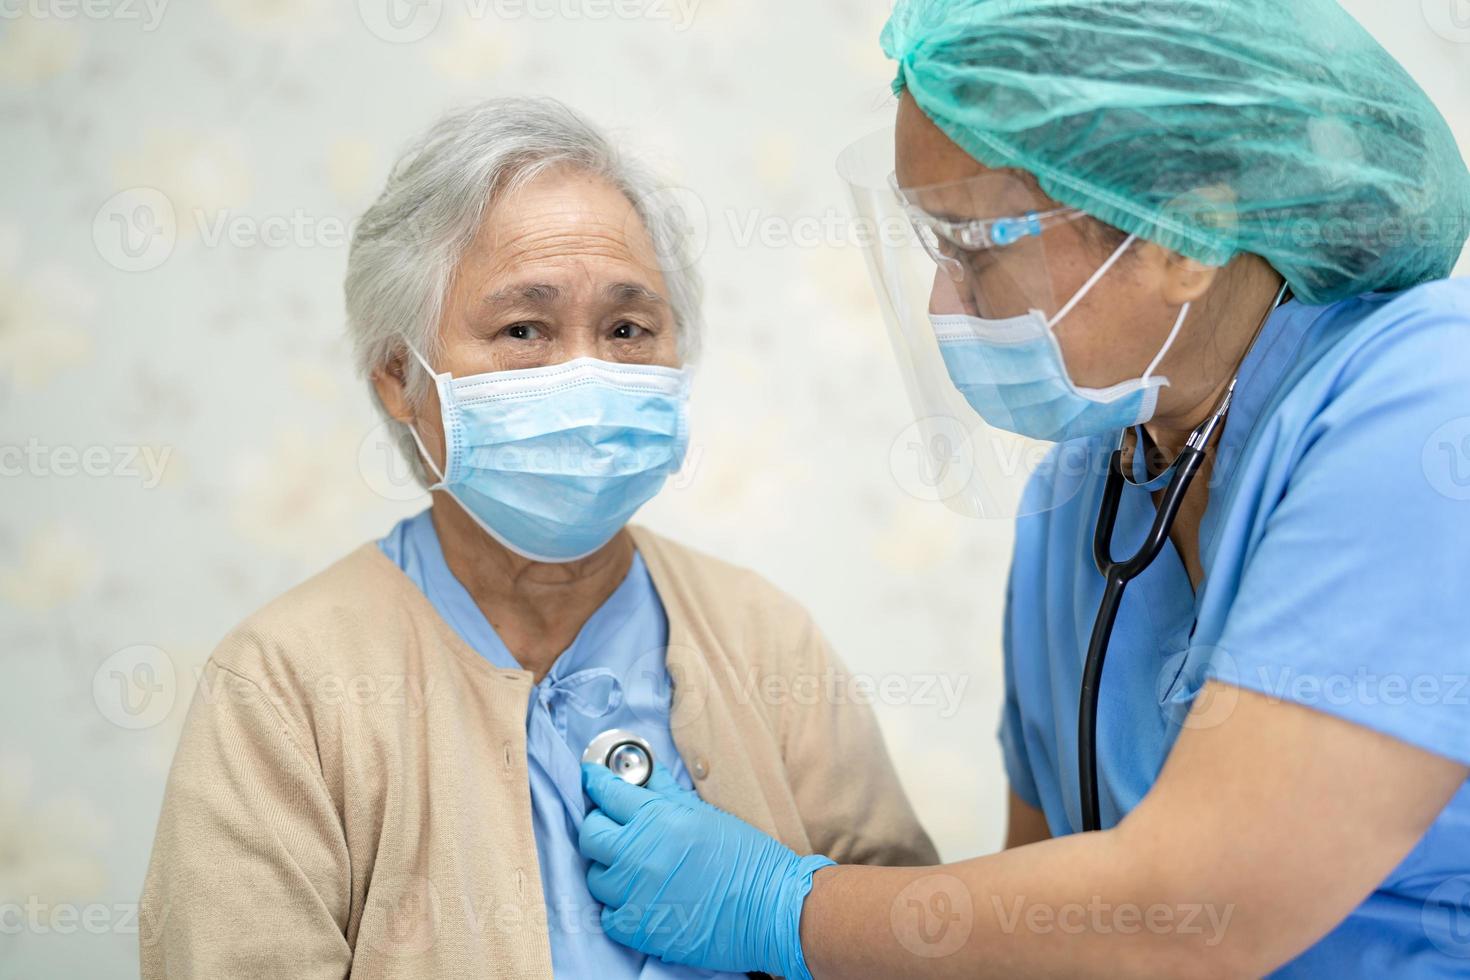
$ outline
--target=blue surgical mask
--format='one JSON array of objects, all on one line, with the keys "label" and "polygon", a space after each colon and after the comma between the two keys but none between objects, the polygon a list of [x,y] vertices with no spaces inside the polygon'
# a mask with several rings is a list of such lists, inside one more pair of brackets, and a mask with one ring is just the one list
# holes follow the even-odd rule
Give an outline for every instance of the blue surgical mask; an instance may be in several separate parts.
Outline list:
[{"label": "blue surgical mask", "polygon": [[1103,389],[1081,388],[1072,381],[1054,329],[1122,255],[1134,239],[1131,235],[1050,321],[1040,309],[1007,319],[989,319],[967,315],[934,315],[930,318],[949,377],[971,406],[990,425],[1031,438],[1054,442],[1119,431],[1150,420],[1156,412],[1159,392],[1169,381],[1153,374],[1178,335],[1190,308],[1186,302],[1166,342],[1142,377]]},{"label": "blue surgical mask", "polygon": [[585,357],[546,367],[492,372],[460,378],[434,371],[418,351],[409,348],[435,379],[445,435],[445,470],[441,472],[411,426],[420,453],[440,481],[429,489],[446,491],[490,536],[517,554],[541,562],[567,562],[587,556],[603,547],[682,465],[688,441],[687,413],[688,371],[664,367],[613,363]]}]

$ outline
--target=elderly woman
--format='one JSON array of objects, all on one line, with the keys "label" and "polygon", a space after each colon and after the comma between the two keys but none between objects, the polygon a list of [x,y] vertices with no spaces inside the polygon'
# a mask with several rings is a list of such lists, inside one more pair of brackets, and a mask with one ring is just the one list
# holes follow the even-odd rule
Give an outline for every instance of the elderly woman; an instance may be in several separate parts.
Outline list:
[{"label": "elderly woman", "polygon": [[272,603],[228,636],[209,660],[177,750],[144,892],[143,976],[256,977],[684,977],[716,974],[662,963],[606,938],[575,841],[587,807],[578,767],[585,747],[602,732],[626,728],[652,746],[662,791],[696,791],[803,853],[822,851],[856,863],[924,864],[936,855],[904,797],[868,709],[828,698],[765,697],[841,670],[804,611],[757,577],[625,524],[680,465],[687,440],[685,363],[696,345],[699,284],[671,218],[654,206],[660,189],[580,117],[551,100],[492,100],[439,122],[401,160],[353,238],[345,294],[358,357],[384,412],[403,428],[405,450],[432,475],[433,505]]}]

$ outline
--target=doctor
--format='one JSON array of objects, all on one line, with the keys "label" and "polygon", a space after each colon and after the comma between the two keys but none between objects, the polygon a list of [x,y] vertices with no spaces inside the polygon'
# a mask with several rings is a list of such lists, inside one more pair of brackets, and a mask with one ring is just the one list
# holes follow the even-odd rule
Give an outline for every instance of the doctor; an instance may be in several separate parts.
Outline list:
[{"label": "doctor", "polygon": [[[1010,828],[1004,852],[931,869],[849,867],[793,852],[685,790],[647,791],[588,766],[583,782],[596,805],[579,836],[605,930],[616,940],[676,962],[797,977],[1232,976],[1439,977],[1470,970],[1470,281],[1446,280],[1470,231],[1470,176],[1444,121],[1404,71],[1331,0],[1180,0],[1119,6],[1084,0],[917,0],[901,2],[882,35],[900,96],[889,183],[855,183],[860,210],[892,201],[930,260],[921,296],[902,290],[897,258],[880,244],[872,264],[918,394],[925,397],[926,356],[989,427],[1060,444],[1029,483],[1020,513],[1006,616],[1006,704],[1000,732],[1010,783]],[[1131,556],[1168,504],[1157,556],[1123,588],[1110,586],[1092,552],[1101,511],[1108,551]],[[1087,662],[1100,667],[1095,634],[1110,641],[1094,718],[1082,693]]]}]

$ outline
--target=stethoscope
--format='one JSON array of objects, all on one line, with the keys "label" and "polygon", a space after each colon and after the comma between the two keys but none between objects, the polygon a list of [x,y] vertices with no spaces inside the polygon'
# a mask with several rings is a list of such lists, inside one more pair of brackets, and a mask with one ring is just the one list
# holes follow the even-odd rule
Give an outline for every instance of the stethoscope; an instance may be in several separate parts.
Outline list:
[{"label": "stethoscope", "polygon": [[598,734],[589,743],[583,752],[582,761],[604,766],[624,781],[639,786],[645,786],[651,777],[654,765],[654,755],[650,743],[645,739],[631,732],[620,729],[609,729]]},{"label": "stethoscope", "polygon": [[[1096,737],[1100,683],[1111,636],[1127,584],[1145,571],[1159,555],[1168,540],[1182,504],[1229,409],[1239,377],[1238,371],[1230,382],[1209,418],[1194,429],[1173,465],[1174,471],[1163,493],[1151,527],[1142,546],[1130,557],[1119,561],[1112,556],[1112,545],[1124,484],[1132,482],[1125,473],[1123,438],[1111,457],[1093,542],[1094,560],[1106,583],[1091,636],[1080,687],[1078,734],[1078,764],[1083,831],[1101,830]],[[1284,282],[1251,341],[1252,348],[1270,317],[1289,295],[1289,286]]]}]

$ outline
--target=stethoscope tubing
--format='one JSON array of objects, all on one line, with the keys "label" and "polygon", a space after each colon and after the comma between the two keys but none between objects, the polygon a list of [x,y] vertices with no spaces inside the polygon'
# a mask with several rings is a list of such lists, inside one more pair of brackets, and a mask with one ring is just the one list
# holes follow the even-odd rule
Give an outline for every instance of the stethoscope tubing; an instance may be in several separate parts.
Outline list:
[{"label": "stethoscope tubing", "polygon": [[[1225,390],[1212,415],[1193,431],[1178,459],[1144,544],[1128,559],[1116,560],[1112,553],[1112,542],[1126,480],[1122,443],[1111,456],[1093,542],[1094,560],[1106,583],[1089,642],[1079,693],[1078,726],[1078,774],[1083,831],[1101,830],[1097,744],[1097,721],[1102,674],[1112,635],[1127,584],[1144,572],[1157,558],[1169,538],[1183,502],[1206,457],[1208,447],[1228,413],[1239,378],[1238,372]],[[1271,316],[1292,294],[1285,280],[1248,346],[1254,347]]]},{"label": "stethoscope tubing", "polygon": [[1159,555],[1168,539],[1188,491],[1206,456],[1203,448],[1188,447],[1181,454],[1144,543],[1131,557],[1120,561],[1112,556],[1112,541],[1120,506],[1122,492],[1126,483],[1122,449],[1113,451],[1094,538],[1094,560],[1106,583],[1090,640],[1081,683],[1078,728],[1078,768],[1084,832],[1101,829],[1096,743],[1097,719],[1101,679],[1111,636],[1127,584],[1145,571]]}]

